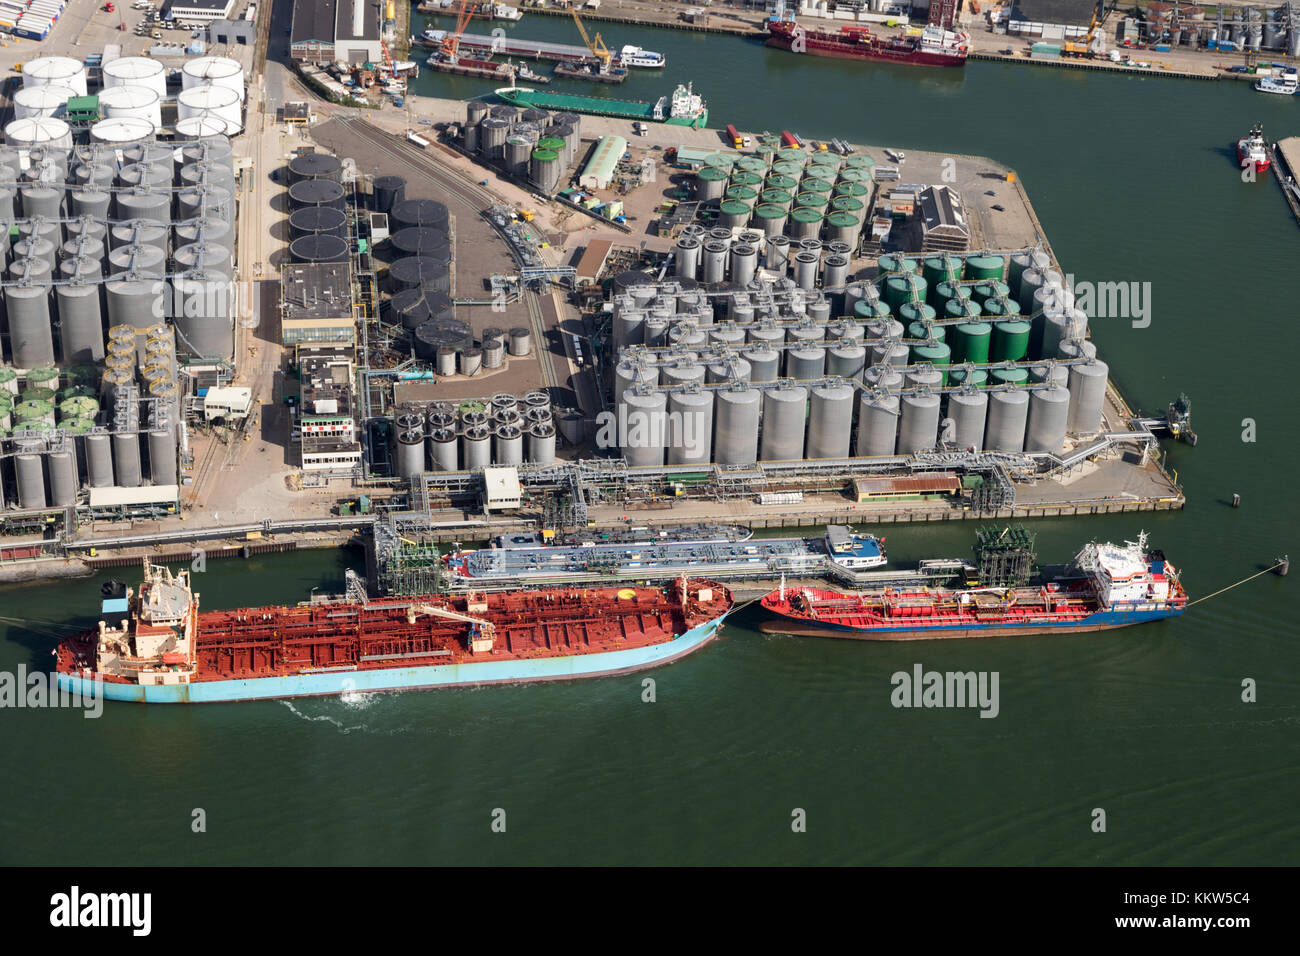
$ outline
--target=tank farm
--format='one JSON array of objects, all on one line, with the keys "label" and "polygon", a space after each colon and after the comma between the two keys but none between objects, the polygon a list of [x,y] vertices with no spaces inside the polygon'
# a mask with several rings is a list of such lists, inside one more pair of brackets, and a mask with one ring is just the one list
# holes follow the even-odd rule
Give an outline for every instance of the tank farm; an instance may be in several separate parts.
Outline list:
[{"label": "tank farm", "polygon": [[[3,235],[3,295],[8,321],[0,386],[0,504],[9,530],[44,520],[43,511],[116,507],[123,501],[164,514],[177,511],[178,463],[186,453],[186,401],[196,390],[228,378],[233,362],[236,181],[229,138],[241,130],[245,75],[237,62],[202,56],[184,64],[181,91],[169,94],[164,66],[147,57],[121,57],[104,65],[97,95],[89,96],[86,64],[68,57],[36,57],[26,62],[0,149],[0,218],[13,225]],[[165,103],[170,139],[161,141]]]}]

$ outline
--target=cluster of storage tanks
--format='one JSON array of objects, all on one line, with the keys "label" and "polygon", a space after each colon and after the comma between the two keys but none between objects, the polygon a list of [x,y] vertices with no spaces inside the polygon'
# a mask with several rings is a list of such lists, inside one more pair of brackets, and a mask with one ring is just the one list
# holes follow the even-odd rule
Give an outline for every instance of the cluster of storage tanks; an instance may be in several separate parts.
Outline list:
[{"label": "cluster of storage tanks", "polygon": [[227,362],[233,358],[235,184],[231,146],[224,137],[162,143],[150,137],[122,147],[96,143],[72,147],[8,142],[0,146],[0,220],[12,221],[15,231],[0,238],[11,363],[18,368],[93,363],[105,359],[105,329],[123,324],[144,330],[166,319],[174,322],[178,349],[184,357]]},{"label": "cluster of storage tanks", "polygon": [[447,472],[476,470],[493,465],[518,467],[526,462],[547,465],[555,461],[557,435],[552,407],[546,391],[527,393],[522,400],[511,394],[501,393],[481,401],[400,406],[395,412],[396,446],[396,470],[401,477],[411,479],[426,471]]},{"label": "cluster of storage tanks", "polygon": [[696,174],[696,194],[699,201],[718,208],[717,226],[732,230],[749,227],[767,237],[787,236],[790,240],[819,239],[844,243],[856,249],[864,223],[870,216],[874,185],[874,159],[860,154],[845,157],[829,151],[812,153],[797,147],[774,148],[766,145],[755,155],[720,153],[709,156]]},{"label": "cluster of storage tanks", "polygon": [[[1062,454],[1068,436],[1090,436],[1100,430],[1109,372],[1087,336],[1087,320],[1044,252],[1028,251],[1009,256],[939,254],[921,262],[903,256],[883,255],[875,281],[848,283],[839,294],[804,289],[787,276],[708,286],[684,277],[660,284],[637,272],[615,277],[611,336],[618,360],[613,389],[621,429],[623,454],[632,465],[746,465],[757,461],[912,455],[944,445],[956,450]],[[680,441],[693,424],[696,441]]]},{"label": "cluster of storage tanks", "polygon": [[800,289],[811,291],[819,287],[837,289],[847,284],[855,240],[833,239],[825,242],[812,236],[794,241],[782,234],[767,236],[755,230],[733,231],[730,227],[716,226],[710,229],[695,222],[684,228],[674,248],[674,273],[680,279],[697,280],[710,286],[729,281],[743,288],[761,271],[772,276],[791,276]]},{"label": "cluster of storage tanks", "polygon": [[93,366],[79,366],[63,371],[49,365],[20,372],[0,367],[0,425],[12,454],[0,460],[0,506],[26,510],[73,506],[81,488],[138,487],[144,484],[176,485],[178,449],[183,429],[172,328],[159,324],[142,335],[132,327],[114,327],[103,375]]},{"label": "cluster of storage tanks", "polygon": [[[166,67],[148,57],[117,57],[102,65],[102,88],[98,94],[99,121],[90,127],[90,141],[125,146],[153,137],[163,126],[163,102],[170,99]],[[22,85],[14,95],[14,120],[5,129],[8,142],[71,147],[71,129],[65,121],[69,99],[88,95],[86,65],[67,56],[38,57],[22,64]],[[187,61],[181,69],[182,88],[175,97],[176,119],[174,131],[181,138],[215,135],[234,136],[242,130],[245,92],[243,68],[234,60],[221,57],[200,57]]]},{"label": "cluster of storage tanks", "polygon": [[528,181],[544,193],[553,193],[560,187],[565,172],[574,162],[580,145],[581,119],[578,114],[566,113],[552,114],[540,109],[491,104],[473,100],[467,106],[466,122],[463,127],[463,142],[467,151],[478,154],[483,161],[496,164],[515,177]]}]

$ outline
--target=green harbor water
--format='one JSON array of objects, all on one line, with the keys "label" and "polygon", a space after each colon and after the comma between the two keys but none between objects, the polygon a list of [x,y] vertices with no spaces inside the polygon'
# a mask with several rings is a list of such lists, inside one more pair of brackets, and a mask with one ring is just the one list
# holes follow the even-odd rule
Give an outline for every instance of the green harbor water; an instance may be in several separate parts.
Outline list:
[{"label": "green harbor water", "polygon": [[[97,721],[70,710],[1,711],[0,861],[8,863],[484,863],[1285,864],[1299,859],[1300,630],[1293,579],[1267,575],[1195,607],[1180,619],[1104,634],[890,645],[760,634],[754,608],[740,614],[716,643],[676,664],[645,674],[564,684],[181,708],[109,705]],[[1300,132],[1300,105],[1238,85],[1090,74],[973,62],[963,71],[937,72],[800,58],[736,39],[598,25],[612,49],[632,42],[668,55],[665,75],[644,73],[609,95],[650,98],[689,78],[708,100],[713,124],[993,157],[1018,170],[1062,265],[1082,280],[1151,282],[1151,325],[1096,320],[1092,336],[1130,402],[1154,411],[1186,390],[1201,444],[1169,451],[1189,499],[1185,512],[1032,522],[1043,561],[1065,561],[1089,538],[1120,540],[1144,529],[1180,568],[1194,598],[1258,571],[1296,546],[1296,416],[1297,229],[1272,178],[1243,184],[1230,145],[1258,120],[1272,139]],[[46,666],[59,625],[93,621],[101,577],[0,590],[0,671]],[[302,600],[312,588],[337,589],[352,555],[336,551],[212,562],[196,582],[206,608]],[[998,671],[1001,711],[894,709],[889,675],[919,663],[927,669]],[[886,527],[892,563],[969,553],[973,524]],[[438,96],[482,96],[491,84],[425,73],[416,90]],[[569,21],[527,16],[514,32],[576,43]],[[1107,832],[1091,832],[1093,808],[1106,810]],[[1242,703],[1242,680],[1257,682],[1258,702]],[[642,702],[643,677],[655,679],[656,702]],[[206,811],[206,833],[191,832],[194,809]],[[796,808],[807,812],[807,832],[791,832]],[[1257,441],[1243,442],[1243,419],[1254,420]],[[505,810],[506,833],[491,830],[496,809]]]}]

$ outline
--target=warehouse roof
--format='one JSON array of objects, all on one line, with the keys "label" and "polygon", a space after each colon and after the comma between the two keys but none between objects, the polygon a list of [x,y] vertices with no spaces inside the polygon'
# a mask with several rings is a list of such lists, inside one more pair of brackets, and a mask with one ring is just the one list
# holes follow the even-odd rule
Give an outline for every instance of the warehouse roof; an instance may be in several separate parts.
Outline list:
[{"label": "warehouse roof", "polygon": [[954,472],[943,472],[934,474],[902,477],[855,478],[854,485],[859,495],[919,494],[940,492],[947,493],[958,493],[962,485],[959,478]]},{"label": "warehouse roof", "polygon": [[334,34],[335,41],[346,40],[362,40],[379,41],[379,27],[380,5],[376,0],[338,0]]},{"label": "warehouse roof", "polygon": [[296,0],[293,11],[291,33],[291,43],[297,43],[313,41],[332,42],[334,38],[336,7],[336,0]]},{"label": "warehouse roof", "polygon": [[579,184],[582,188],[591,189],[596,188],[600,189],[607,188],[619,161],[627,151],[627,139],[616,135],[609,135],[601,138],[580,177]]},{"label": "warehouse roof", "polygon": [[595,282],[598,278],[605,265],[611,251],[613,243],[609,240],[594,240],[587,245],[576,267],[577,279],[579,283]]}]

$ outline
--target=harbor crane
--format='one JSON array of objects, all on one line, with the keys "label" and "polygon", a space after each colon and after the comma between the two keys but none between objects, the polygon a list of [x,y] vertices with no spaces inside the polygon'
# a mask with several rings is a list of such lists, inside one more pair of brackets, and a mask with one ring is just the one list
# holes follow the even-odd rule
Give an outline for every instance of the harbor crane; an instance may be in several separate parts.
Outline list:
[{"label": "harbor crane", "polygon": [[1105,55],[1105,34],[1101,29],[1110,11],[1105,4],[1105,0],[1098,0],[1091,17],[1088,32],[1082,42],[1067,41],[1062,48],[1063,55],[1090,58]]},{"label": "harbor crane", "polygon": [[428,604],[412,604],[407,607],[407,622],[413,625],[419,616],[431,616],[470,624],[469,647],[472,653],[488,652],[492,650],[495,639],[495,624],[485,619]]},{"label": "harbor crane", "polygon": [[474,7],[466,0],[457,0],[457,21],[455,29],[447,34],[441,42],[441,51],[450,63],[454,64],[458,62],[459,43],[472,17]]},{"label": "harbor crane", "polygon": [[577,5],[570,6],[570,11],[575,24],[586,47],[598,61],[601,73],[607,73],[610,67],[612,58],[610,51],[605,45],[599,32],[595,34],[594,38],[589,37],[588,33],[579,16]]}]

